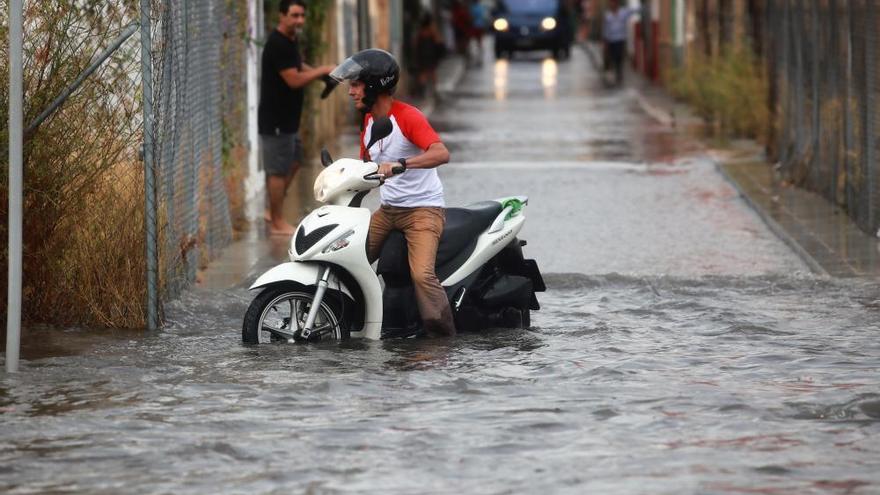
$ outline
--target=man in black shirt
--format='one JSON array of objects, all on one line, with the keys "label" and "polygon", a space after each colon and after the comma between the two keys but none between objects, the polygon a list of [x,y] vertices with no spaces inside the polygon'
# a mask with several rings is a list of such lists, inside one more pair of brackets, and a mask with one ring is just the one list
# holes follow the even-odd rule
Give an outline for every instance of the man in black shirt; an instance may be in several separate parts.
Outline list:
[{"label": "man in black shirt", "polygon": [[304,87],[310,82],[330,73],[335,66],[331,65],[312,67],[302,61],[298,43],[305,21],[305,0],[281,0],[279,7],[280,14],[278,26],[268,37],[262,55],[261,91],[258,112],[258,123],[264,168],[267,179],[267,192],[269,199],[269,233],[275,235],[292,235],[295,229],[283,217],[282,210],[285,193],[297,169],[302,163],[302,146],[298,134],[304,96]]}]

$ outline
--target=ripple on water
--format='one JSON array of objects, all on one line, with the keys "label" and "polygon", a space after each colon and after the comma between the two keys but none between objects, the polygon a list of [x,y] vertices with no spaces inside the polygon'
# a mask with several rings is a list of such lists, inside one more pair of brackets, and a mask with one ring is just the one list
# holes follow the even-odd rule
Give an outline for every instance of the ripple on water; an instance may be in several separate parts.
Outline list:
[{"label": "ripple on water", "polygon": [[[861,282],[771,277],[649,278],[616,274],[597,276],[548,274],[548,292],[539,295],[542,309],[533,313],[533,329],[461,336],[453,342],[418,341],[352,342],[314,346],[279,345],[257,348],[240,346],[240,296],[221,294],[199,314],[169,315],[177,326],[162,335],[99,341],[76,355],[52,355],[24,364],[24,373],[0,382],[2,492],[34,493],[71,485],[97,493],[107,486],[143,487],[143,492],[224,493],[282,490],[418,492],[427,485],[445,491],[499,493],[549,491],[631,493],[644,483],[646,471],[665,474],[653,480],[659,492],[725,492],[709,485],[721,479],[741,488],[759,486],[769,491],[821,492],[814,480],[833,480],[868,494],[880,484],[880,394],[880,349],[873,301],[880,299],[878,286]],[[57,349],[74,336],[42,334]]]},{"label": "ripple on water", "polygon": [[880,419],[880,395],[871,393],[859,395],[843,403],[823,404],[792,402],[785,405],[794,410],[788,417],[799,420],[814,420],[834,422],[841,421],[875,422]]}]

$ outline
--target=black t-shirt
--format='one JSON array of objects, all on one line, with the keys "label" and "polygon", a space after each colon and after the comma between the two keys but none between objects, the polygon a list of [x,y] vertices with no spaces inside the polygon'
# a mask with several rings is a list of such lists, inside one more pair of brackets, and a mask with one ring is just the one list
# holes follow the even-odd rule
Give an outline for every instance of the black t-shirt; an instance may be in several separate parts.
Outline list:
[{"label": "black t-shirt", "polygon": [[303,104],[304,94],[303,88],[295,89],[289,87],[280,75],[280,71],[291,68],[302,69],[302,60],[297,42],[283,35],[277,30],[273,30],[269,36],[265,45],[262,56],[262,68],[260,88],[260,98],[258,110],[258,123],[259,133],[273,135],[281,133],[294,133],[298,131]]}]

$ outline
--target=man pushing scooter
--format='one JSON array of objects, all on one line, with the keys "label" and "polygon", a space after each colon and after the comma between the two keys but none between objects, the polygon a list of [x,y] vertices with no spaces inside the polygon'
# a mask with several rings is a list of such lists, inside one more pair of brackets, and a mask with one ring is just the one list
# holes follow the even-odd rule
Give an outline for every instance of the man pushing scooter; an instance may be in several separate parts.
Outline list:
[{"label": "man pushing scooter", "polygon": [[[418,307],[425,332],[432,336],[453,336],[456,332],[448,299],[435,272],[435,260],[445,221],[445,206],[442,184],[435,168],[449,161],[450,153],[426,118],[417,108],[394,99],[392,95],[399,79],[399,66],[392,55],[380,49],[368,49],[357,53],[341,63],[329,76],[338,81],[349,81],[349,94],[357,109],[365,114],[361,135],[361,157],[379,164],[378,174],[387,178],[380,189],[381,205],[371,216],[368,243],[368,257],[371,262],[378,258],[383,244],[392,230],[399,230],[405,235],[408,249],[408,260]],[[369,141],[374,118],[388,117],[392,124],[392,133],[381,140],[368,151],[365,146]],[[392,169],[401,165],[405,167],[406,173],[395,176]]]}]

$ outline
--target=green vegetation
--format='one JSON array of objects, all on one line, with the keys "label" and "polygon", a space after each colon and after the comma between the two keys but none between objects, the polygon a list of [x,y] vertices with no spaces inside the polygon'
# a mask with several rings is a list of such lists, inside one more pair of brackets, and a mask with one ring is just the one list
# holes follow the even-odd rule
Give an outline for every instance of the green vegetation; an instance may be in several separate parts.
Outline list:
[{"label": "green vegetation", "polygon": [[768,83],[763,70],[751,50],[746,48],[725,47],[718,56],[709,58],[704,55],[694,54],[683,68],[672,72],[667,82],[672,93],[695,107],[700,116],[705,120],[716,137],[724,138],[737,137],[747,137],[765,141],[769,133],[771,122],[770,113],[767,105]]}]

